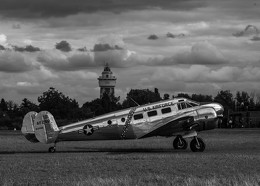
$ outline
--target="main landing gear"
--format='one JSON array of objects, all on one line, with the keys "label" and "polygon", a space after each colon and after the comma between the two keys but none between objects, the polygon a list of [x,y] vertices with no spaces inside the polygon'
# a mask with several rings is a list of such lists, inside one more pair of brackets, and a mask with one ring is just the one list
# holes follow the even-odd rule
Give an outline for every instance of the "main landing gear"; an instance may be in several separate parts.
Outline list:
[{"label": "main landing gear", "polygon": [[185,139],[183,139],[181,135],[179,135],[174,139],[173,144],[174,149],[183,149],[183,150],[187,148],[188,145]]},{"label": "main landing gear", "polygon": [[193,137],[195,138],[191,140],[190,145],[190,149],[194,152],[203,152],[205,149],[205,144],[201,138],[195,137]]},{"label": "main landing gear", "polygon": [[184,139],[188,138],[193,137],[193,138],[190,143],[190,149],[194,152],[203,152],[205,149],[205,144],[201,138],[197,137],[197,134],[194,130],[194,132],[183,135],[184,136],[179,135],[174,139],[173,144],[173,148],[175,149],[179,149],[183,150],[187,148],[187,141]]}]

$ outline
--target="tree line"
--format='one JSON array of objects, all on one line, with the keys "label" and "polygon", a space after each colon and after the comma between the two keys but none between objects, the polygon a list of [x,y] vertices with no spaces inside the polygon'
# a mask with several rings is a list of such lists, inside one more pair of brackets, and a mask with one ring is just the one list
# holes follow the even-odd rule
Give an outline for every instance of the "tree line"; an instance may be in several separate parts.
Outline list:
[{"label": "tree line", "polygon": [[224,115],[227,117],[228,111],[253,111],[260,110],[260,99],[256,96],[243,91],[241,92],[238,91],[234,96],[229,90],[221,90],[214,98],[212,95],[192,94],[180,93],[176,95],[164,94],[162,97],[156,87],[153,91],[148,89],[131,89],[127,94],[126,98],[120,103],[120,97],[111,96],[104,94],[102,98],[98,98],[91,101],[86,102],[80,107],[77,101],[65,95],[51,86],[48,90],[38,97],[38,104],[34,103],[27,98],[23,99],[20,105],[19,105],[12,101],[7,101],[2,98],[0,102],[0,129],[7,129],[11,130],[16,129],[21,129],[22,122],[24,115],[30,111],[34,111],[38,112],[46,110],[53,114],[59,127],[60,126],[73,122],[90,118],[114,111],[132,107],[137,105],[141,105],[158,101],[165,100],[176,97],[184,97],[199,102],[217,102],[223,105],[225,109]]}]

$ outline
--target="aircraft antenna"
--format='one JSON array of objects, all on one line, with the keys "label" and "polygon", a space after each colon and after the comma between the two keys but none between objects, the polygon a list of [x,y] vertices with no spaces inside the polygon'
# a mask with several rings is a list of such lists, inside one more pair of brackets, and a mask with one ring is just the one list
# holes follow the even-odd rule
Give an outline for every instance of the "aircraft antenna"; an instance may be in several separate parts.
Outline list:
[{"label": "aircraft antenna", "polygon": [[129,96],[130,99],[138,106],[140,106],[134,99]]}]

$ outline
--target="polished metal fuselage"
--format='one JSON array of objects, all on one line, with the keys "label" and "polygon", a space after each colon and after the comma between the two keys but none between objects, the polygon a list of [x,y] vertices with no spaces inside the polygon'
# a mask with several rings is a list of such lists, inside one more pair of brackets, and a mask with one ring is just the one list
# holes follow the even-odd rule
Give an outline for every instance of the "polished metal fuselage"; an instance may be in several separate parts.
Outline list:
[{"label": "polished metal fuselage", "polygon": [[[171,136],[180,132],[184,132],[196,124],[195,128],[192,129],[198,131],[212,129],[216,127],[218,123],[219,117],[221,117],[223,113],[223,107],[217,103],[213,103],[202,105],[184,98],[178,98],[176,99],[166,100],[150,104],[139,106],[135,109],[134,115],[142,115],[142,118],[136,118],[132,117],[124,139],[135,139],[154,136]],[[65,126],[59,128],[60,130],[57,141],[66,141],[99,140],[117,140],[122,139],[121,135],[131,108],[122,110],[100,116],[75,123]],[[82,133],[78,133],[87,125],[91,125],[95,129],[92,135],[85,135]],[[180,103],[189,103],[193,103],[192,107],[181,108]],[[148,115],[151,111],[155,111],[158,113],[152,117]],[[163,113],[163,109],[166,109],[170,108],[171,112]],[[192,119],[192,122],[189,120]]]}]

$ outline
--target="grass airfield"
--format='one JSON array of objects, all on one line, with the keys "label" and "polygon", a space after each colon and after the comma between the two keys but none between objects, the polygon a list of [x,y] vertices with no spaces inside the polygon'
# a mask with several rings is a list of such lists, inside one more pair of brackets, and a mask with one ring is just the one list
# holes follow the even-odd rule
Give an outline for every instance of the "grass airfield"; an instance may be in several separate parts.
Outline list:
[{"label": "grass airfield", "polygon": [[48,153],[48,148],[52,145],[47,145],[38,143],[34,144],[28,141],[17,131],[0,131],[0,185],[110,185],[199,185],[260,185],[260,129],[217,129],[210,131],[202,132],[198,135],[203,138],[206,144],[206,148],[204,152],[200,153],[191,152],[189,148],[186,150],[174,150],[172,147],[173,138],[165,138],[157,137],[138,140],[106,141],[62,142],[57,144],[57,153]]}]

